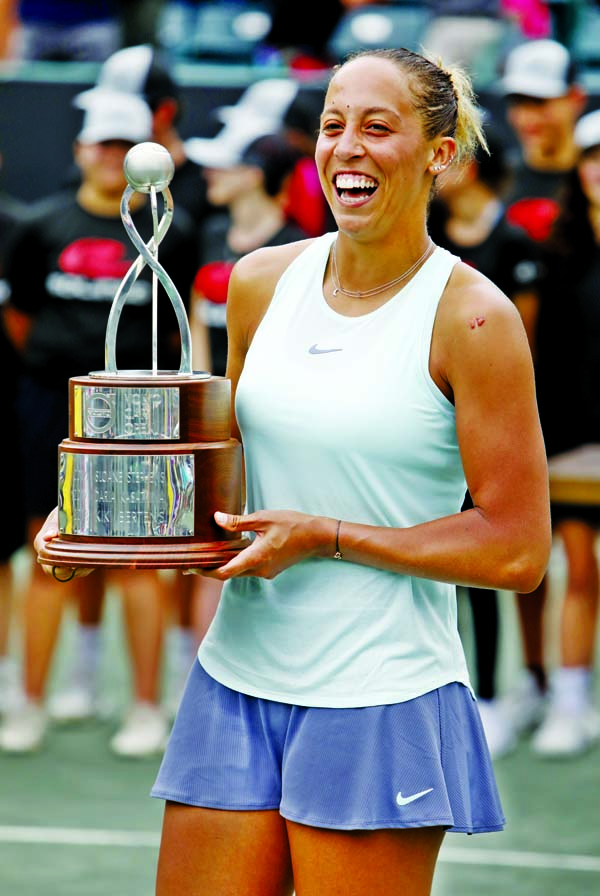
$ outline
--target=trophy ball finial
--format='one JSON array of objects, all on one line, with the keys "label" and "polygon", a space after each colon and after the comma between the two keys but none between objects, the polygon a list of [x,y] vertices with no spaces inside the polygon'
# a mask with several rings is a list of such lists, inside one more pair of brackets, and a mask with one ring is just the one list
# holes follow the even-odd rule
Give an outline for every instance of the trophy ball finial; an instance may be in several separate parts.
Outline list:
[{"label": "trophy ball finial", "polygon": [[159,144],[151,142],[145,142],[134,145],[128,152],[124,161],[124,173],[128,183],[134,190],[144,193],[150,193],[152,187],[161,192],[169,185],[174,173],[174,161],[166,148]]}]

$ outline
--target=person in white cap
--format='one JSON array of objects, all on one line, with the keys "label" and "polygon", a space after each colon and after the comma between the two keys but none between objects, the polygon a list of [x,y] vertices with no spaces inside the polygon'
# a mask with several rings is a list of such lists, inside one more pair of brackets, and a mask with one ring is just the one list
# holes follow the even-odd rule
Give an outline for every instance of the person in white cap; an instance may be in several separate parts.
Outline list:
[{"label": "person in white cap", "polygon": [[585,109],[587,98],[586,91],[577,79],[577,68],[567,48],[555,40],[541,39],[520,44],[508,54],[499,88],[505,99],[507,120],[515,135],[518,145],[518,156],[513,165],[513,175],[507,201],[509,221],[525,228],[534,239],[545,239],[558,212],[557,198],[566,175],[572,170],[578,155],[574,139],[575,124]]},{"label": "person in white cap", "polygon": [[[561,209],[543,249],[544,277],[541,284],[535,344],[537,395],[548,457],[592,443],[600,444],[600,401],[598,391],[600,376],[600,111],[585,114],[575,126],[574,139],[579,155],[576,166],[566,180]],[[565,581],[561,586],[559,636],[552,652],[559,656],[550,677],[547,702],[540,727],[534,733],[530,746],[539,757],[575,757],[600,740],[600,716],[593,689],[598,612],[599,578],[596,544],[600,518],[600,507],[554,502],[552,506],[553,528],[563,547],[566,567]],[[538,622],[542,649],[546,647],[542,614]]]},{"label": "person in white cap", "polygon": [[[75,195],[71,190],[43,201],[16,236],[6,265],[11,294],[5,314],[7,330],[22,359],[19,416],[25,475],[22,484],[31,540],[50,504],[55,505],[58,473],[56,447],[68,433],[67,379],[104,368],[104,348],[108,315],[121,280],[138,254],[123,226],[119,210],[126,183],[123,168],[126,153],[135,144],[147,141],[151,134],[151,112],[140,97],[105,91],[97,93],[86,109],[74,147],[74,158],[81,172],[81,183]],[[25,599],[24,685],[27,701],[5,717],[0,732],[0,750],[28,752],[42,746],[49,725],[44,699],[64,601],[70,599],[89,606],[102,602],[107,578],[101,573],[63,585],[40,573],[40,566],[32,556],[30,582]],[[139,756],[161,752],[167,735],[167,721],[159,706],[159,679],[163,621],[160,582],[155,573],[117,573],[114,582],[122,593],[132,671],[133,706],[110,745],[120,755]],[[121,316],[116,348],[120,368],[148,369],[152,355],[152,276],[146,267],[138,278]],[[196,266],[194,233],[180,220],[175,219],[160,245],[160,259],[183,297],[187,300]],[[98,656],[93,650],[83,649],[78,667],[79,715],[94,715],[98,710]],[[177,369],[180,360],[171,340],[180,332],[169,299],[159,292],[159,360],[164,369]],[[148,196],[136,192],[130,201],[134,227],[147,239],[154,231]]]},{"label": "person in white cap", "polygon": [[[575,127],[586,106],[588,96],[578,80],[577,67],[567,48],[555,40],[542,39],[522,43],[508,54],[499,88],[505,98],[507,120],[518,142],[518,155],[512,165],[512,176],[506,199],[506,217],[509,222],[524,228],[533,239],[540,242],[548,237],[560,210],[560,197],[565,184],[575,166],[579,152],[575,142]],[[524,669],[502,700],[503,715],[517,737],[538,726],[544,715],[548,685],[544,651],[543,618],[546,585],[544,580],[533,594],[517,595],[516,601],[524,654]],[[529,330],[534,330],[535,322],[529,321]]]},{"label": "person in white cap", "polygon": [[175,166],[175,171],[169,187],[176,209],[186,211],[196,223],[201,223],[211,210],[206,198],[205,187],[199,168],[187,155],[179,127],[183,112],[181,91],[165,53],[148,43],[122,48],[110,56],[100,68],[94,87],[75,95],[74,104],[84,109],[98,90],[120,92],[142,98],[148,105],[152,114],[152,126],[151,139],[163,146],[169,151]]}]

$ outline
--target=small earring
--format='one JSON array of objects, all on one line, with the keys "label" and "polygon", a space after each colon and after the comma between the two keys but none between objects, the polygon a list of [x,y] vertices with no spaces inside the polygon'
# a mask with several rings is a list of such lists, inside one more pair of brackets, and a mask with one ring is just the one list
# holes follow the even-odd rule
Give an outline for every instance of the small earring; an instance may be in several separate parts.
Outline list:
[{"label": "small earring", "polygon": [[443,168],[443,166],[441,165],[434,165],[436,166],[432,166],[432,171],[437,172],[441,171]]}]

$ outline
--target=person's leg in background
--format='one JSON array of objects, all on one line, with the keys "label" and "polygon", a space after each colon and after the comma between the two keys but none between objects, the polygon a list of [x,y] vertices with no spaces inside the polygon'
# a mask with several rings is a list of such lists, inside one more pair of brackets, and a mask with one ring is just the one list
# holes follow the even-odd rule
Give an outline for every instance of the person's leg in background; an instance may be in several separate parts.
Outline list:
[{"label": "person's leg in background", "polygon": [[192,599],[196,576],[184,575],[179,571],[173,571],[165,580],[165,598],[168,617],[165,640],[165,709],[170,719],[175,716],[191,664],[197,652],[198,644],[192,621]]},{"label": "person's leg in background", "polygon": [[[49,675],[58,639],[64,606],[67,600],[77,600],[89,587],[89,581],[94,577],[76,578],[68,582],[59,582],[45,573],[32,552],[31,554],[28,584],[24,595],[23,608],[23,683],[24,701],[12,711],[6,714],[0,732],[0,749],[12,752],[28,752],[38,749],[42,744],[46,734],[48,723],[45,700]],[[33,544],[33,540],[44,520],[34,518],[29,525],[29,544]]]},{"label": "person's leg in background", "polygon": [[133,700],[120,728],[111,740],[111,749],[120,756],[142,757],[159,754],[164,749],[169,731],[166,715],[161,706],[161,674],[165,619],[163,584],[157,570],[132,569],[115,571],[113,582],[121,593],[125,631],[131,667]]},{"label": "person's leg in background", "polygon": [[21,698],[21,690],[19,682],[19,670],[16,658],[11,655],[11,638],[15,613],[14,573],[10,557],[0,561],[0,715],[9,712],[16,708]]},{"label": "person's leg in background", "polygon": [[78,596],[76,609],[77,617],[72,665],[67,674],[64,688],[48,699],[48,712],[53,721],[66,723],[86,720],[101,715],[107,704],[102,697],[100,677],[103,646],[102,639],[102,615],[104,600],[104,578],[100,575],[90,577],[87,589]]},{"label": "person's leg in background", "polygon": [[195,632],[198,645],[201,643],[208,629],[217,609],[224,583],[212,578],[203,576],[193,576],[192,613],[192,624]]},{"label": "person's leg in background", "polygon": [[517,743],[512,726],[508,725],[505,719],[497,696],[496,677],[500,625],[499,602],[500,598],[497,592],[489,589],[467,588],[471,611],[473,627],[475,679],[479,709],[492,759],[497,759],[511,751]]},{"label": "person's leg in background", "polygon": [[598,613],[598,565],[596,553],[596,529],[586,521],[566,518],[555,527],[564,545],[567,570],[566,589],[561,609],[559,662],[551,677],[547,712],[543,722],[533,738],[532,747],[537,754],[547,756],[571,756],[582,752],[600,737],[600,717],[594,706],[592,689]]},{"label": "person's leg in background", "polygon": [[548,583],[547,574],[538,587],[530,594],[516,594],[516,604],[523,655],[523,669],[515,686],[502,701],[502,711],[515,736],[518,737],[536,728],[543,719],[546,708],[548,681],[545,652],[545,612]]},{"label": "person's leg in background", "polygon": [[196,658],[197,650],[212,620],[218,604],[223,584],[215,579],[198,575],[183,575],[177,572],[166,581],[166,599],[169,617],[165,643],[166,651],[166,710],[171,719],[175,716],[191,665]]}]

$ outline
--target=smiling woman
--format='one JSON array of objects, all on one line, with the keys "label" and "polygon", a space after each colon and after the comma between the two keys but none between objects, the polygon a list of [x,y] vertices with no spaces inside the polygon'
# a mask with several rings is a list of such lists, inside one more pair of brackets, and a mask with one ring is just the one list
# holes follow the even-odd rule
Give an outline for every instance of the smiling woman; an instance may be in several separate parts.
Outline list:
[{"label": "smiling woman", "polygon": [[[219,607],[192,671],[153,792],[167,801],[156,887],[159,896],[193,892],[253,896],[332,896],[343,885],[345,896],[428,895],[445,830],[474,833],[502,829],[504,818],[456,624],[456,584],[527,590],[535,587],[545,571],[550,547],[547,470],[536,408],[531,359],[524,330],[512,303],[485,278],[431,241],[426,228],[427,210],[436,175],[480,142],[479,115],[467,79],[405,49],[359,53],[337,68],[328,86],[316,150],[317,170],[338,229],[315,239],[256,250],[235,263],[228,286],[228,371],[235,398],[235,424],[243,441],[246,464],[247,514],[214,517],[227,530],[255,533],[251,545],[211,575],[225,583]],[[467,485],[474,508],[461,514]]]}]

